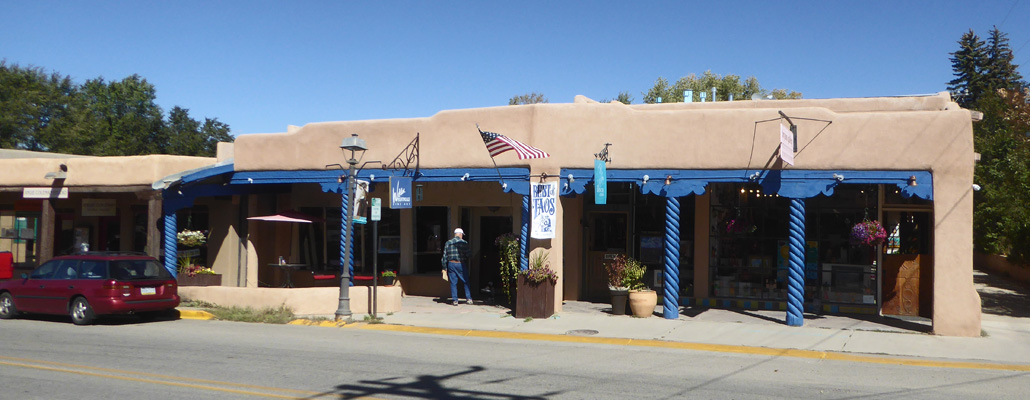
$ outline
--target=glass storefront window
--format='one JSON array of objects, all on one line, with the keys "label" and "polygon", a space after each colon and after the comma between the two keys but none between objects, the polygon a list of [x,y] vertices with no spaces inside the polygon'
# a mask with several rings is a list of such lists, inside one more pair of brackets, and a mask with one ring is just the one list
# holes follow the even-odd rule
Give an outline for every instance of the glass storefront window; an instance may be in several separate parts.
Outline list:
[{"label": "glass storefront window", "polygon": [[787,241],[789,214],[789,199],[766,193],[756,184],[710,184],[709,189],[711,196],[709,231],[710,239],[709,260],[711,293],[716,297],[728,297],[774,299],[786,299],[786,269],[777,264],[781,244]]},{"label": "glass storefront window", "polygon": [[[711,292],[715,297],[769,299],[783,301],[787,299],[789,219],[790,200],[774,194],[764,193],[758,184],[711,184],[710,246],[709,259]],[[832,196],[817,196],[806,200],[805,300],[849,304],[876,304],[876,250],[850,243],[850,231],[854,225],[866,219],[875,220],[878,214],[878,185],[839,185]]]}]

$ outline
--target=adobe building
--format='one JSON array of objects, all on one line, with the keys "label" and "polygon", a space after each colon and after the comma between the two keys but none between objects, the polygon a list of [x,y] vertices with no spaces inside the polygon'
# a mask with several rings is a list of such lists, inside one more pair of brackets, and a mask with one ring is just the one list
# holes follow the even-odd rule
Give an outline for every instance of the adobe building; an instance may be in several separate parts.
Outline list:
[{"label": "adobe building", "polygon": [[[184,174],[163,184],[166,247],[175,246],[176,218],[171,218],[206,197],[223,205],[209,223],[216,249],[209,249],[210,266],[228,276],[223,285],[247,287],[283,286],[283,269],[274,267],[280,258],[302,268],[289,276],[294,286],[332,286],[342,265],[351,265],[359,278],[376,268],[396,270],[407,294],[447,296],[446,283],[439,278],[441,247],[457,226],[464,229],[472,246],[473,293],[499,282],[497,236],[511,232],[522,239],[522,266],[533,252],[547,251],[550,265],[559,275],[555,305],[559,311],[563,300],[609,301],[604,265],[620,253],[636,258],[648,267],[646,283],[657,291],[666,318],[676,318],[681,306],[733,307],[786,310],[788,322],[803,311],[921,316],[932,319],[934,334],[980,336],[980,303],[972,278],[973,114],[941,95],[850,99],[820,99],[631,105],[600,103],[579,96],[572,104],[542,104],[443,111],[426,118],[312,123],[285,133],[241,135],[236,139],[232,163]],[[356,225],[351,260],[343,261],[341,226],[354,211],[346,185],[348,154],[340,143],[356,134],[368,148],[355,154],[357,177],[368,191],[361,200],[380,198],[384,203],[380,222]],[[534,239],[530,183],[555,183],[553,239]],[[491,157],[476,126],[548,152],[550,157],[520,160],[513,151]],[[886,239],[878,246],[859,245],[850,238],[856,224],[877,220],[885,229]],[[410,208],[390,208],[390,182],[410,179]],[[305,223],[279,223],[246,219],[288,212],[307,215]]]},{"label": "adobe building", "polygon": [[84,251],[130,251],[145,252],[156,257],[161,255],[161,238],[158,223],[162,215],[161,192],[152,187],[153,182],[172,174],[214,164],[215,158],[157,155],[122,157],[96,157],[14,150],[0,150],[0,210],[0,251],[11,252],[15,269],[28,271],[55,256]]}]

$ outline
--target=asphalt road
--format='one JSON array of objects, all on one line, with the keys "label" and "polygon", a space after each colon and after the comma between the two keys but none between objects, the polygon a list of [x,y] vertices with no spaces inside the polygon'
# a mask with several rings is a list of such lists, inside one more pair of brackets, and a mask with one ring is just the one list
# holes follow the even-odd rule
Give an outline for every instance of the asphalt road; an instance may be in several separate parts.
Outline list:
[{"label": "asphalt road", "polygon": [[131,318],[103,322],[99,325],[79,327],[61,318],[33,318],[0,321],[0,399],[126,399],[275,398],[483,399],[551,399],[700,398],[711,399],[814,398],[831,399],[882,398],[931,399],[968,398],[1027,399],[1030,395],[1029,372],[908,366],[613,345],[527,341],[503,338],[463,337],[359,329],[183,320],[143,323]]}]

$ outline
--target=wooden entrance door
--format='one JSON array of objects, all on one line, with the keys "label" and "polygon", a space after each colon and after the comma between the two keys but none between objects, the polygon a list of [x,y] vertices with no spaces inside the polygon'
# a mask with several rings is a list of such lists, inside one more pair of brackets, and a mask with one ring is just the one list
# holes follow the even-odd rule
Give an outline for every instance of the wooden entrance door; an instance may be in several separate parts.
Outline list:
[{"label": "wooden entrance door", "polygon": [[882,300],[881,314],[888,315],[919,316],[930,317],[932,312],[933,266],[930,213],[926,212],[886,212],[885,217],[885,228],[888,232],[888,240],[884,247],[881,290]]}]

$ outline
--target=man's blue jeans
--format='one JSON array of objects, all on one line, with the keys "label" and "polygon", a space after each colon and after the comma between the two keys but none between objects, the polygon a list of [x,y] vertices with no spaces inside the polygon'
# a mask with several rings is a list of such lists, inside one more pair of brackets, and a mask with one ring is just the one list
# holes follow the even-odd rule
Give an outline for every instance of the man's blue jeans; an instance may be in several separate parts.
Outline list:
[{"label": "man's blue jeans", "polygon": [[452,301],[458,301],[458,291],[457,287],[459,279],[464,286],[465,299],[471,300],[471,297],[469,285],[469,272],[467,267],[464,263],[453,261],[447,261],[447,272],[450,285]]}]

